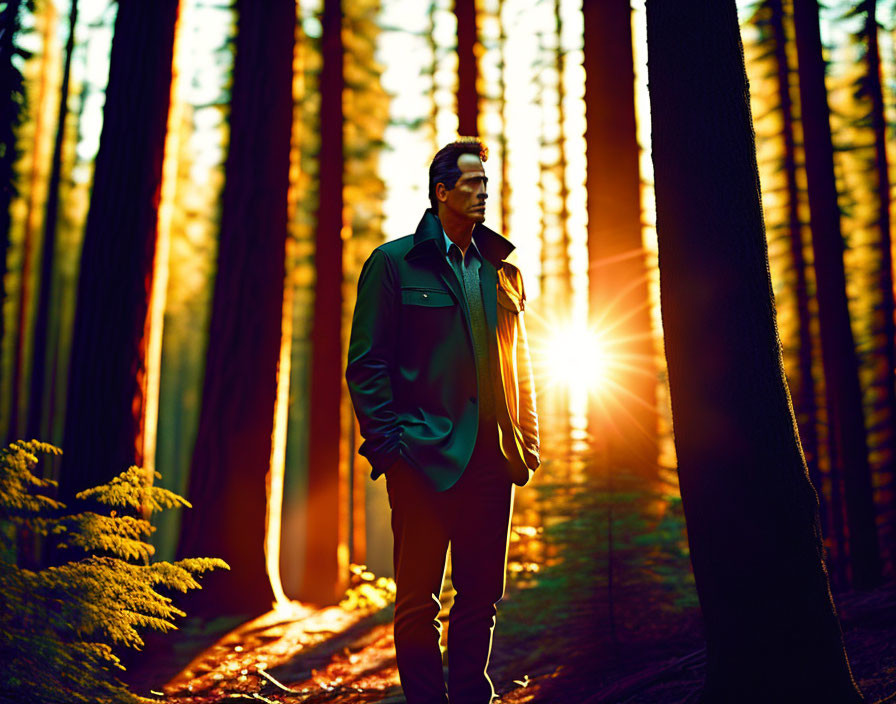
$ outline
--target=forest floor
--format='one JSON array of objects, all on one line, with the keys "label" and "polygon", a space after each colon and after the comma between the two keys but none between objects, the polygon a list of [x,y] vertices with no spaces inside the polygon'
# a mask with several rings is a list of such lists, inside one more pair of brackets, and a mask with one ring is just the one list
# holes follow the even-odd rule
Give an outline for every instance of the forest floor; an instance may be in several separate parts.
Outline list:
[{"label": "forest floor", "polygon": [[[201,651],[189,665],[162,687],[168,704],[206,704],[252,700],[284,703],[329,704],[379,703],[396,704],[404,702],[395,665],[390,608],[366,614],[336,606],[320,610],[273,611],[226,634],[212,646]],[[593,642],[580,641],[576,650],[552,650],[550,634],[544,643],[501,643],[497,637],[489,670],[503,704],[562,702],[572,704],[683,704],[697,701],[704,673],[705,659],[697,614],[690,614],[677,624],[657,624],[656,640],[621,643],[617,656],[599,660]],[[896,584],[872,592],[842,594],[838,599],[841,621],[854,674],[868,702],[896,702]],[[522,669],[514,649],[527,650],[539,660]],[[589,634],[584,630],[563,639],[570,645]],[[189,642],[181,642],[181,656]]]},{"label": "forest floor", "polygon": [[[586,482],[575,488],[562,484],[540,486],[535,500],[519,518],[540,514],[538,520],[517,521],[512,534],[506,594],[499,607],[489,672],[503,704],[549,703],[578,704],[694,704],[698,699],[705,668],[701,621],[684,536],[680,499],[632,490],[617,474],[613,492]],[[318,704],[404,703],[395,663],[388,584],[358,570],[349,597],[342,605],[319,609],[293,604],[242,624],[222,618],[212,621],[188,620],[179,632],[161,637],[129,664],[128,679],[135,692],[171,704],[212,704],[243,701]],[[896,584],[891,583],[872,592],[838,594],[836,601],[853,672],[868,702],[896,702]],[[453,593],[449,572],[443,595],[443,640]]]}]

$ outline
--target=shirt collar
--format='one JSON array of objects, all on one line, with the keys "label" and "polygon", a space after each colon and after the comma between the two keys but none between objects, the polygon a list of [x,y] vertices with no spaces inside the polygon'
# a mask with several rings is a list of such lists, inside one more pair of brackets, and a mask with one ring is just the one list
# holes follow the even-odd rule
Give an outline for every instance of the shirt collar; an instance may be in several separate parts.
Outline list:
[{"label": "shirt collar", "polygon": [[[448,236],[444,228],[442,228],[444,240],[446,257],[447,257],[451,247],[454,243]],[[475,255],[481,260],[482,256],[480,251],[476,244],[474,239],[471,238],[471,242],[470,247]]]}]

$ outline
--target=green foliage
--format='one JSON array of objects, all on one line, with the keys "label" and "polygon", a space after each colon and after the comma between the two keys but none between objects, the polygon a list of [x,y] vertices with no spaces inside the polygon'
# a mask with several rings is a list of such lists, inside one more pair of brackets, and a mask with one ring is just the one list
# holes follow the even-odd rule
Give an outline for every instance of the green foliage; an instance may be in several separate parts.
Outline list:
[{"label": "green foliage", "polygon": [[[228,568],[221,559],[195,558],[173,562],[149,563],[154,548],[145,541],[154,530],[143,512],[190,505],[171,491],[148,485],[143,471],[133,466],[106,484],[82,492],[76,496],[109,510],[107,514],[89,511],[66,515],[64,505],[42,493],[56,484],[33,474],[40,454],[60,454],[56,447],[35,441],[19,441],[0,451],[0,592],[3,596],[0,612],[0,702],[133,703],[150,701],[132,694],[114,674],[123,668],[114,649],[120,647],[142,648],[140,629],[173,630],[175,617],[186,615],[157,589],[184,591],[200,587],[194,576],[216,568]],[[20,537],[29,535],[56,536],[66,562],[35,571],[21,568]]]},{"label": "green foliage", "polygon": [[395,602],[396,586],[394,579],[382,577],[378,578],[363,565],[352,564],[350,568],[351,572],[350,586],[339,605],[344,610],[369,612],[380,611]]}]

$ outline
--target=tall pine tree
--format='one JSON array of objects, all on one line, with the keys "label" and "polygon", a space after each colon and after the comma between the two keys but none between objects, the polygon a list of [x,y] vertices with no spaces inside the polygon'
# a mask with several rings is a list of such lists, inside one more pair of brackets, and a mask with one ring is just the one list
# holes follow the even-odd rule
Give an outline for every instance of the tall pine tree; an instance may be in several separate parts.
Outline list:
[{"label": "tall pine tree", "polygon": [[891,225],[891,186],[887,148],[887,128],[882,83],[881,53],[879,43],[878,4],[876,0],[861,0],[853,10],[853,14],[864,15],[862,26],[857,38],[862,44],[864,55],[864,71],[856,87],[856,97],[866,100],[867,112],[861,119],[861,125],[870,127],[873,134],[873,155],[868,166],[875,197],[873,225],[876,232],[873,257],[876,281],[875,308],[871,325],[872,349],[875,371],[873,401],[870,416],[874,419],[869,425],[869,442],[880,459],[873,464],[872,471],[877,470],[889,500],[879,507],[884,513],[884,524],[891,563],[896,557],[892,538],[896,532],[896,486],[896,370],[896,304],[894,300]]},{"label": "tall pine tree", "polygon": [[[46,412],[45,395],[53,369],[51,352],[49,348],[50,326],[59,323],[50,319],[51,299],[53,292],[53,279],[57,240],[56,235],[59,221],[60,191],[62,176],[63,146],[67,121],[70,76],[78,14],[78,0],[71,0],[69,12],[69,35],[67,40],[58,111],[57,126],[48,187],[36,312],[35,316],[30,388],[25,436],[29,438],[47,437],[48,432],[43,423]],[[48,357],[51,363],[48,369]]]},{"label": "tall pine tree", "polygon": [[585,80],[588,214],[588,239],[591,324],[607,329],[607,347],[617,361],[610,373],[616,387],[601,404],[593,404],[597,431],[607,439],[609,460],[615,465],[629,467],[653,477],[657,460],[656,374],[649,303],[647,274],[641,224],[639,150],[636,131],[631,13],[629,0],[583,0]]},{"label": "tall pine tree", "polygon": [[151,3],[123,3],[119,7],[115,25],[101,139],[95,165],[94,182],[82,253],[70,364],[60,484],[61,500],[70,503],[78,491],[103,483],[118,474],[122,466],[142,464],[142,450],[147,314],[152,285],[159,199],[172,74],[172,52],[178,9],[178,0],[161,0]]},{"label": "tall pine tree", "polygon": [[843,256],[844,250],[834,170],[833,152],[821,41],[817,0],[794,0],[794,22],[799,68],[800,100],[806,159],[807,181],[818,300],[822,358],[826,390],[832,463],[843,478],[850,560],[854,585],[860,588],[874,586],[880,579],[881,569],[873,503],[858,366],[847,301]]},{"label": "tall pine tree", "polygon": [[219,246],[200,417],[189,480],[188,497],[195,509],[184,515],[179,554],[210,554],[225,559],[233,572],[210,579],[195,608],[200,612],[258,614],[270,608],[273,598],[265,567],[266,477],[270,462],[278,361],[280,353],[286,239],[290,144],[293,110],[292,73],[296,20],[295,0],[260,3],[244,0],[237,2],[238,24],[233,75],[230,146],[226,163]]},{"label": "tall pine tree", "polygon": [[341,507],[345,502],[345,480],[341,472],[339,452],[341,432],[341,405],[343,382],[342,326],[343,232],[344,225],[343,181],[343,94],[344,86],[341,0],[324,0],[321,46],[323,62],[320,78],[320,122],[319,189],[320,195],[315,242],[316,285],[314,293],[311,362],[310,423],[308,467],[308,522],[302,597],[318,603],[334,603],[340,596],[348,576],[338,549],[342,539]]},{"label": "tall pine tree", "polygon": [[851,675],[825,571],[815,492],[808,478],[783,369],[769,270],[747,82],[734,0],[668,2],[647,0],[648,60],[662,309],[679,475],[693,568],[705,626],[708,666],[701,702],[733,704],[764,701],[863,702]]}]

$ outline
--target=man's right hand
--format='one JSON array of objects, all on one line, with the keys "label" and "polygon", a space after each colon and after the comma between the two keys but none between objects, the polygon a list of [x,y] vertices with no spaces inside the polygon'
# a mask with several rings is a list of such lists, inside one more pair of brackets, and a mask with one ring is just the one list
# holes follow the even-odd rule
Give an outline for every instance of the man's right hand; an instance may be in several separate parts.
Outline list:
[{"label": "man's right hand", "polygon": [[347,359],[346,380],[364,441],[359,449],[360,454],[368,458],[374,467],[382,467],[382,459],[398,451],[401,429],[395,410],[391,376],[395,368],[395,344],[398,314],[396,301],[400,300],[394,273],[386,255],[379,249],[375,249],[364,265],[359,278],[357,299],[354,310]]}]

